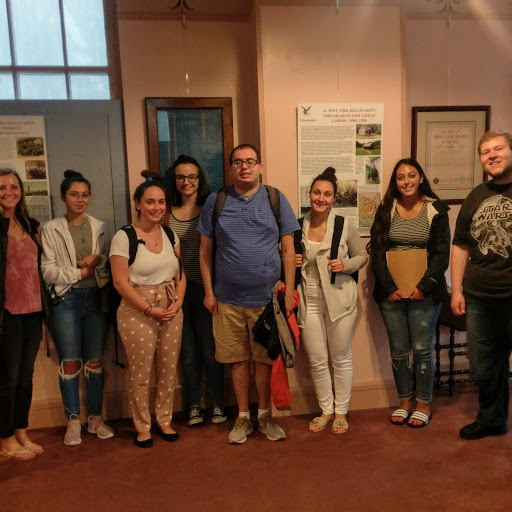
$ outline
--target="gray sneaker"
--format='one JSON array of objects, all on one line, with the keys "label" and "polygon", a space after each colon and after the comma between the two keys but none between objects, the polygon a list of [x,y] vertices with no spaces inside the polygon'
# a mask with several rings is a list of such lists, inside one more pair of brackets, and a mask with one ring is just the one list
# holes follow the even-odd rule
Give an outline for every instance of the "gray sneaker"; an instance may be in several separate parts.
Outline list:
[{"label": "gray sneaker", "polygon": [[112,428],[105,424],[101,418],[101,416],[88,416],[88,433],[96,434],[99,439],[106,439],[110,438],[114,436],[114,432]]},{"label": "gray sneaker", "polygon": [[242,444],[247,440],[247,436],[252,433],[253,429],[253,425],[249,419],[238,417],[233,428],[228,437],[228,444]]},{"label": "gray sneaker", "polygon": [[268,412],[259,418],[258,425],[258,431],[265,434],[269,440],[274,441],[285,439],[286,435],[283,429],[276,423]]},{"label": "gray sneaker", "polygon": [[68,421],[66,433],[64,439],[64,445],[77,445],[81,443],[81,424],[79,419],[77,415],[71,415]]}]

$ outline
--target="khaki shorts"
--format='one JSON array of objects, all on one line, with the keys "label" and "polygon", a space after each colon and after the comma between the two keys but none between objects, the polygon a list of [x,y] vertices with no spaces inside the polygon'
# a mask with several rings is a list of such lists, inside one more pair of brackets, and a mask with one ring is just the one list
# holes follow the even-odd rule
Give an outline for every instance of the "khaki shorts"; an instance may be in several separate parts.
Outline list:
[{"label": "khaki shorts", "polygon": [[231,363],[240,362],[252,359],[254,361],[267,364],[273,364],[268,356],[267,349],[258,343],[254,341],[252,329],[265,307],[245,307],[226,304],[218,302],[218,314],[213,316],[213,332],[215,340],[216,350],[215,356],[216,360],[222,363]]}]

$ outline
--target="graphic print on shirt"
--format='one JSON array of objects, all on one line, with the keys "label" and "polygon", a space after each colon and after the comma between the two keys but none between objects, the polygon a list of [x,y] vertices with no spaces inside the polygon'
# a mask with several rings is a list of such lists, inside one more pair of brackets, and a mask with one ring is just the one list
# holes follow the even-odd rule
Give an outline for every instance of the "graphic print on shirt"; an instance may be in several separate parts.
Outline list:
[{"label": "graphic print on shirt", "polygon": [[508,248],[512,248],[512,200],[501,195],[495,195],[481,203],[473,217],[471,228],[471,234],[478,242],[479,250],[486,256],[490,250],[504,258],[509,258]]}]

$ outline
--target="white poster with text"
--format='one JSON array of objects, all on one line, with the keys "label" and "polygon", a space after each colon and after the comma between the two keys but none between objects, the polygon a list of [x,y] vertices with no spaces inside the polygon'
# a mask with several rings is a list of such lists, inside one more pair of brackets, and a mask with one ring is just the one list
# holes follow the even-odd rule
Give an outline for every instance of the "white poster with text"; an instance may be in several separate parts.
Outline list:
[{"label": "white poster with text", "polygon": [[30,216],[36,219],[41,223],[51,219],[51,208],[49,190],[48,167],[44,120],[44,116],[0,116],[0,168],[10,168],[16,170],[23,182],[26,200]]},{"label": "white poster with text", "polygon": [[382,193],[382,145],[384,105],[380,103],[339,103],[319,104],[303,103],[298,106],[298,174],[300,210],[302,216],[309,210],[309,189],[313,178],[320,174],[328,167],[334,167],[338,181],[338,189],[333,209],[336,213],[354,221],[361,235],[368,236]]}]

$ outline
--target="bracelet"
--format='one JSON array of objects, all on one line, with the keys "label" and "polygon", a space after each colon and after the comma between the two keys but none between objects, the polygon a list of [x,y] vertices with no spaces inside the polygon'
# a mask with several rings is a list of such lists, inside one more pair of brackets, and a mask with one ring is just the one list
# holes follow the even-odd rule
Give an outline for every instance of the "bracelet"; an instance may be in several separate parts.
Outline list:
[{"label": "bracelet", "polygon": [[144,311],[143,313],[145,316],[149,316],[150,311],[151,313],[152,306],[148,306]]}]

